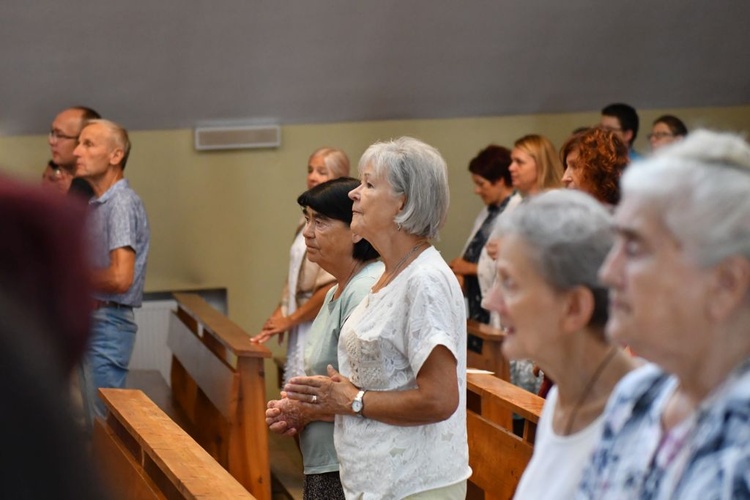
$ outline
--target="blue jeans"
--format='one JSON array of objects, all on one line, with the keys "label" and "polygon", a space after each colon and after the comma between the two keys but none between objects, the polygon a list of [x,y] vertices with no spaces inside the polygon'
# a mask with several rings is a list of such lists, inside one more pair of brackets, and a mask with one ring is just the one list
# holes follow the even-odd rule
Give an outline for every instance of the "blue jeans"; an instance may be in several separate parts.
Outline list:
[{"label": "blue jeans", "polygon": [[106,407],[98,396],[98,388],[124,388],[128,370],[128,366],[134,347],[137,328],[132,308],[103,307],[94,311],[91,323],[91,336],[88,350],[85,357],[85,372],[88,373],[86,387],[82,387],[84,399],[89,402],[88,409],[93,408],[95,415],[106,417]]}]

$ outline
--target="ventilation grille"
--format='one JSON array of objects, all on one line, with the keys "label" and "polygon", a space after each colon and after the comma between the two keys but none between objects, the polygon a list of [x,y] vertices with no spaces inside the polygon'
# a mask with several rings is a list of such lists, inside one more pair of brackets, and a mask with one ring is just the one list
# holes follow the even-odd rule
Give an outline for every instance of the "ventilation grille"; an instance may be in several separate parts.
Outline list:
[{"label": "ventilation grille", "polygon": [[267,126],[244,126],[222,127],[199,127],[195,129],[194,141],[196,150],[221,150],[267,148],[278,148],[281,143],[281,128],[277,124]]}]

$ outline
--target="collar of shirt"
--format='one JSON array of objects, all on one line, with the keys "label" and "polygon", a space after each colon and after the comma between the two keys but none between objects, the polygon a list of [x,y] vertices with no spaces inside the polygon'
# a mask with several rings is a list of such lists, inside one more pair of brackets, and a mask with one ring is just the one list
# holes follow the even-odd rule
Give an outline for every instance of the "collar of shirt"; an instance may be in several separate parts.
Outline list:
[{"label": "collar of shirt", "polygon": [[105,203],[113,196],[115,192],[129,187],[128,180],[123,178],[119,180],[104,193],[100,197],[96,198],[92,198],[89,202],[90,205],[100,205]]}]

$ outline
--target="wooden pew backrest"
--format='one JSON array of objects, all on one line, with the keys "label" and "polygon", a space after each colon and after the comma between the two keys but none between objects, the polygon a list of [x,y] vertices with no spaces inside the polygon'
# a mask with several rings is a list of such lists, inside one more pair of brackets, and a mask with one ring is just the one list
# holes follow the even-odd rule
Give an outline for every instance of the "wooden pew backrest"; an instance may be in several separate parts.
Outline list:
[{"label": "wooden pew backrest", "polygon": [[[537,423],[545,400],[537,396],[492,375],[469,373],[467,377],[467,425],[469,445],[469,461],[473,471],[469,486],[467,498],[507,499],[512,497],[522,474],[532,455]],[[514,413],[520,415],[524,420],[523,437],[515,435],[510,417]]]},{"label": "wooden pew backrest", "polygon": [[93,445],[96,458],[100,461],[115,497],[136,500],[155,498],[180,499],[222,498],[253,499],[252,495],[181,428],[139,390],[115,389],[100,389],[100,395],[110,411],[106,421],[99,419],[95,422]]},{"label": "wooden pew backrest", "polygon": [[171,317],[168,345],[172,352],[171,384],[174,401],[190,423],[189,429],[194,439],[256,497],[262,500],[270,499],[271,491],[270,466],[268,455],[268,431],[265,422],[265,409],[266,405],[264,359],[272,356],[265,346],[251,343],[250,338],[243,330],[197,295],[177,293],[175,297],[178,304],[177,312]]},{"label": "wooden pew backrest", "polygon": [[501,350],[503,342],[505,338],[505,333],[488,325],[472,320],[467,320],[467,366],[478,369],[492,371],[496,377],[501,378],[506,381],[510,381],[510,364],[504,357]]}]

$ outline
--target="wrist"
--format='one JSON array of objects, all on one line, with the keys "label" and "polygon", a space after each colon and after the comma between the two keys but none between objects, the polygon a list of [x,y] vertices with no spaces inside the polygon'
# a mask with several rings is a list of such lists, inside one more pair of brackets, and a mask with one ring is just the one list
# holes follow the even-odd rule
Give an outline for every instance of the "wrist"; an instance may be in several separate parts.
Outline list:
[{"label": "wrist", "polygon": [[364,389],[360,389],[352,401],[351,405],[351,409],[354,415],[359,417],[364,418],[365,404],[364,397],[367,392],[368,391]]}]

